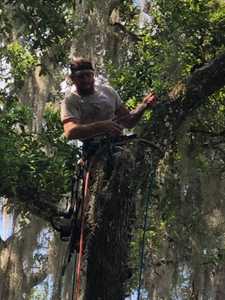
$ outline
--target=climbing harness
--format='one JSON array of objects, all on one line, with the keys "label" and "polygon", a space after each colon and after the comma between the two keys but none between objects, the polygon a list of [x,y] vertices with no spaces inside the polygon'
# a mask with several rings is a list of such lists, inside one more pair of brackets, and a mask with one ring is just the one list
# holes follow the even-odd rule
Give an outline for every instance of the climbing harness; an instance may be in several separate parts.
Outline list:
[{"label": "climbing harness", "polygon": [[[75,224],[74,225],[74,220],[77,219],[77,216],[81,202],[82,198],[80,194],[81,187],[81,183],[83,176],[84,169],[83,168],[82,162],[83,161],[79,160],[76,166],[76,169],[72,177],[71,184],[71,191],[69,208],[65,211],[59,211],[58,214],[51,219],[51,223],[53,228],[60,233],[60,237],[62,241],[68,241],[68,239],[72,232],[72,229]],[[80,156],[81,158],[81,153]]]}]

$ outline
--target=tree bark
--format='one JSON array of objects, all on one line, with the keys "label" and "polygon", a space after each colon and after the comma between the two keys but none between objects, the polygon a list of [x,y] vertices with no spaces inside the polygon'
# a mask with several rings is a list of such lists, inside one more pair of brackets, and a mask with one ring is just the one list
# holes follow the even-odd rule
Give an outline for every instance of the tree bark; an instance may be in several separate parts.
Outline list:
[{"label": "tree bark", "polygon": [[135,217],[134,212],[135,203],[134,194],[131,185],[131,178],[134,171],[134,161],[131,153],[127,150],[117,152],[113,160],[113,170],[112,167],[112,157],[108,157],[102,166],[104,171],[97,175],[97,185],[95,182],[93,191],[95,196],[91,200],[90,204],[91,208],[89,218],[89,224],[91,231],[87,245],[87,282],[84,299],[101,300],[99,299],[116,300],[120,300],[124,299],[125,287],[125,281],[130,277],[128,263],[129,245],[132,225]]}]

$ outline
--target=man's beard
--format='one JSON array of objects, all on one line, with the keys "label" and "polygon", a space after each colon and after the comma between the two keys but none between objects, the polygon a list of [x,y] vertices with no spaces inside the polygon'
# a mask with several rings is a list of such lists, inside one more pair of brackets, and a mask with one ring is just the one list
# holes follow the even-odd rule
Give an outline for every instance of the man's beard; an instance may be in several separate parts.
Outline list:
[{"label": "man's beard", "polygon": [[84,88],[79,89],[79,94],[84,95],[82,96],[87,96],[93,94],[95,90],[94,86],[90,86],[92,87]]}]

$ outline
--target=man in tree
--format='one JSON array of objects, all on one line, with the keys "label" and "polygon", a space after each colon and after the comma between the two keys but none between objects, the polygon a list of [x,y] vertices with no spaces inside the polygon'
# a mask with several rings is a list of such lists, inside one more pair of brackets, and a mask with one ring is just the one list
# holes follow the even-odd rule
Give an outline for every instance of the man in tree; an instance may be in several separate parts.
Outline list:
[{"label": "man in tree", "polygon": [[71,65],[71,73],[70,77],[76,88],[76,92],[72,92],[63,100],[61,107],[61,117],[64,127],[64,133],[68,139],[82,139],[91,138],[98,135],[104,135],[117,136],[121,134],[123,128],[131,128],[135,126],[140,119],[146,109],[150,108],[155,104],[156,96],[152,93],[148,94],[138,106],[135,110],[130,111],[125,107],[116,91],[111,87],[104,85],[97,85],[95,82],[93,65],[89,60],[82,58],[74,58]]},{"label": "man in tree", "polygon": [[[69,139],[80,139],[84,141],[84,145],[90,141],[93,137],[102,136],[107,136],[116,137],[122,135],[122,128],[131,128],[137,124],[146,109],[151,108],[154,104],[156,100],[156,96],[151,93],[145,97],[135,110],[129,111],[123,104],[117,92],[112,87],[101,84],[96,84],[94,76],[94,69],[92,64],[89,60],[82,58],[75,58],[71,64],[71,73],[70,77],[76,90],[71,90],[62,103],[61,108],[61,119],[63,123],[65,136]],[[78,212],[78,220],[73,228],[69,225],[68,232],[74,234],[73,245],[79,254],[77,272],[77,294],[79,294],[80,278],[80,271],[81,257],[86,246],[86,240],[90,239],[87,248],[92,252],[91,248],[95,245],[92,239],[96,237],[97,231],[102,225],[98,224],[98,218],[95,212],[95,206],[91,204],[87,205],[91,200],[89,188],[92,182],[88,181],[89,176],[87,176],[84,181],[83,212],[89,211],[88,215],[81,213],[80,220]],[[61,225],[61,237],[68,236],[66,226]],[[84,151],[87,157],[91,157],[92,145],[90,145],[91,151],[88,147]],[[111,164],[107,161],[107,168],[111,168]],[[103,212],[103,208],[99,206],[98,211]],[[84,267],[82,273],[88,272]],[[89,235],[90,230],[93,234]]]}]

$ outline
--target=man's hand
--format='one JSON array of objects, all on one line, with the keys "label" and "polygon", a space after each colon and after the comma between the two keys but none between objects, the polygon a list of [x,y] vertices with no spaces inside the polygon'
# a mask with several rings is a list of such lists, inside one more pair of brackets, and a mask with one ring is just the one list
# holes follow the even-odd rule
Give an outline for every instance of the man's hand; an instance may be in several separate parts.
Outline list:
[{"label": "man's hand", "polygon": [[147,96],[144,97],[143,102],[143,103],[147,105],[148,108],[152,108],[155,104],[157,100],[157,97],[154,92],[150,92]]},{"label": "man's hand", "polygon": [[105,133],[106,133],[112,136],[117,136],[122,134],[122,129],[124,128],[117,123],[113,121],[109,120],[110,121],[102,121],[102,127]]}]

